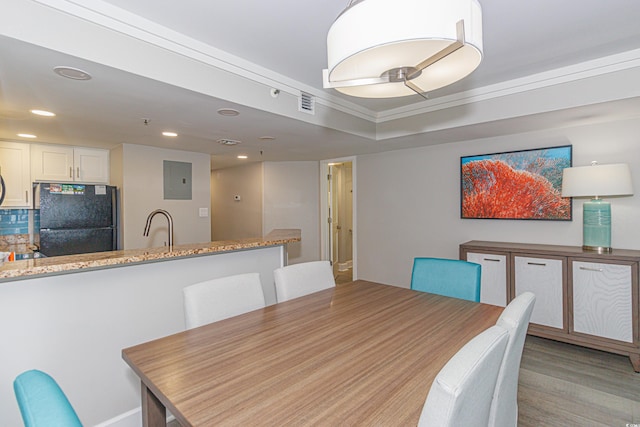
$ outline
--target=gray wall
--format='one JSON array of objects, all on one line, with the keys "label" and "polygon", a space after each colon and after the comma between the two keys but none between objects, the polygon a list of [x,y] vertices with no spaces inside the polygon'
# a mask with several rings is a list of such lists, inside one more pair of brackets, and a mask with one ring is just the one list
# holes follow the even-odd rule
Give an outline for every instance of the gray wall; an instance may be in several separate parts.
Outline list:
[{"label": "gray wall", "polygon": [[358,191],[357,208],[358,245],[357,250],[358,278],[409,287],[412,262],[415,256],[458,257],[458,245],[469,240],[484,240],[573,245],[582,245],[582,199],[573,199],[573,221],[460,220],[460,156],[573,144],[573,166],[588,165],[593,159],[603,164],[629,162],[634,182],[636,195],[631,197],[608,198],[612,205],[612,245],[617,248],[640,249],[640,169],[640,121],[634,118],[624,121],[571,127],[460,142],[452,144],[397,151],[358,157],[357,180]]}]

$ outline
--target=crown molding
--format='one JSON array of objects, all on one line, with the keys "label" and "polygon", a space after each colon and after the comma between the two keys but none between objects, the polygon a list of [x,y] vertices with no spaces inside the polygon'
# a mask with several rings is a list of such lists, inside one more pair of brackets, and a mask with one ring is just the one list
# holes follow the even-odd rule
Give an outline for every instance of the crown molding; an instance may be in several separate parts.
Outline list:
[{"label": "crown molding", "polygon": [[640,49],[629,51],[576,64],[499,83],[420,102],[409,106],[388,110],[377,114],[377,123],[381,123],[459,106],[517,94],[607,74],[629,69],[640,67]]},{"label": "crown molding", "polygon": [[[274,88],[297,98],[303,91],[313,96],[317,105],[378,125],[387,125],[391,122],[467,105],[529,92],[629,69],[640,67],[640,49],[609,56],[516,79],[380,112],[376,112],[324,91],[307,85],[184,35],[100,0],[29,0],[68,15],[180,56],[221,70],[268,89]],[[310,120],[306,116],[297,118],[301,120]],[[324,126],[332,127],[331,123],[323,123]]]},{"label": "crown molding", "polygon": [[374,123],[377,118],[376,112],[300,82],[192,38],[100,0],[89,0],[81,2],[72,0],[32,0],[38,3],[91,23],[136,39],[217,68],[271,88],[275,88],[297,97],[303,92],[313,95],[317,103]]}]

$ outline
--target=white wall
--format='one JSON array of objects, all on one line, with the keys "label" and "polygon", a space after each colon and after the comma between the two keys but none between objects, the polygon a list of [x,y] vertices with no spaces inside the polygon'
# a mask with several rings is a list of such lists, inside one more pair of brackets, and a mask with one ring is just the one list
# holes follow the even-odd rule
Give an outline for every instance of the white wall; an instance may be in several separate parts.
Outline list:
[{"label": "white wall", "polygon": [[412,263],[415,256],[433,256],[458,258],[458,245],[469,240],[486,240],[571,245],[582,245],[582,199],[573,201],[573,221],[472,220],[460,218],[460,156],[573,144],[573,166],[588,165],[593,159],[603,164],[625,162],[630,164],[636,195],[631,197],[612,198],[612,244],[614,248],[640,249],[640,227],[637,222],[640,214],[640,121],[631,120],[520,134],[363,156],[358,157],[357,180],[358,184],[357,215],[358,239],[357,246],[358,278],[409,287]]},{"label": "white wall", "polygon": [[[263,168],[262,163],[254,163],[242,166],[211,171],[211,241],[259,237],[263,235],[262,224],[263,213],[262,209],[263,197]],[[234,195],[239,195],[241,199],[235,200]],[[266,230],[267,234],[272,230]]]},{"label": "white wall", "polygon": [[[163,246],[167,239],[167,222],[163,216],[156,216],[153,221],[149,237],[144,237],[143,232],[148,214],[156,209],[165,209],[172,215],[174,226],[174,245],[210,241],[211,231],[210,217],[199,217],[199,208],[210,209],[210,158],[208,154],[166,149],[130,144],[122,144],[122,167],[121,216],[122,220],[124,249],[130,249]],[[192,163],[192,200],[164,200],[163,191],[163,160]]]},{"label": "white wall", "polygon": [[119,416],[126,416],[116,425],[139,426],[139,413],[134,410],[140,407],[140,380],[122,359],[121,352],[124,348],[184,330],[182,287],[204,280],[248,272],[260,272],[267,304],[275,304],[275,291],[273,283],[273,270],[283,265],[282,246],[150,263],[0,283],[0,335],[3,349],[0,354],[0,426],[22,426],[12,387],[13,381],[18,374],[29,369],[39,369],[48,372],[58,381],[72,403],[84,425],[93,426],[103,422],[107,425],[115,425]]},{"label": "white wall", "polygon": [[319,162],[311,161],[302,161],[298,162],[264,162],[264,211],[263,228],[266,232],[280,228],[298,228],[302,230],[302,241],[298,243],[288,244],[289,264],[320,260],[319,217]]}]

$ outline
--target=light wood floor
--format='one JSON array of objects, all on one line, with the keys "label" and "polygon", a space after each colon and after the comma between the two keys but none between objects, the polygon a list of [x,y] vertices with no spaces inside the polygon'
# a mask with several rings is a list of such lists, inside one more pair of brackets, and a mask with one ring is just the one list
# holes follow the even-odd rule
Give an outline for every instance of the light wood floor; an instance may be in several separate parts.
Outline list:
[{"label": "light wood floor", "polygon": [[336,284],[340,284],[347,283],[353,281],[352,274],[352,270],[351,268],[344,271],[339,271],[337,265],[337,263],[335,263],[333,268],[334,272],[334,276]]},{"label": "light wood floor", "polygon": [[[607,353],[535,337],[528,336],[526,341],[521,364],[518,395],[519,409],[519,427],[627,427],[632,424],[640,424],[640,374],[635,373],[627,357]],[[169,427],[180,427],[176,421],[168,424]]]},{"label": "light wood floor", "polygon": [[634,423],[640,424],[640,374],[634,372],[632,366],[627,357],[607,353],[534,337],[527,337],[521,365],[518,396],[519,408],[519,427],[548,426],[623,426]]}]

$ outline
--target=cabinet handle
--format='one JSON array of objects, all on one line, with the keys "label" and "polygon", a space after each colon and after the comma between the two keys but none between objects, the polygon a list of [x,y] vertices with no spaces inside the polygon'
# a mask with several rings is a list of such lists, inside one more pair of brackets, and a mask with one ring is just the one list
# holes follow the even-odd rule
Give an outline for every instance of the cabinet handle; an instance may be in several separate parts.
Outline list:
[{"label": "cabinet handle", "polygon": [[526,263],[529,265],[538,266],[546,266],[546,263],[541,263],[531,262]]},{"label": "cabinet handle", "polygon": [[29,203],[28,190],[25,190],[25,201],[27,205]]},{"label": "cabinet handle", "polygon": [[578,268],[581,270],[588,271],[599,272],[603,272],[603,269],[601,268],[591,268],[582,266]]},{"label": "cabinet handle", "polygon": [[499,259],[483,258],[484,261],[501,262],[500,261]]},{"label": "cabinet handle", "polygon": [[70,178],[73,178],[73,174],[72,167],[70,167],[70,176],[69,174]]},{"label": "cabinet handle", "polygon": [[77,167],[77,171],[76,176],[78,178],[80,178],[80,172],[79,167]]}]

